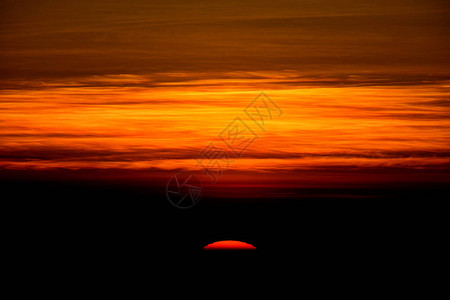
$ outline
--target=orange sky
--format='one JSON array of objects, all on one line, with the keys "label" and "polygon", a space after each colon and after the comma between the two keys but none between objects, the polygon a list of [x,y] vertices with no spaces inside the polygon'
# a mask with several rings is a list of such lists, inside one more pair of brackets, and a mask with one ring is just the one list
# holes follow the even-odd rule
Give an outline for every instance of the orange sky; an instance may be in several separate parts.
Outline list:
[{"label": "orange sky", "polygon": [[[283,109],[284,115],[267,122],[267,132],[262,132],[242,111],[259,93],[247,89],[254,84],[251,79],[207,81],[214,86],[202,87],[202,81],[195,82],[196,87],[132,87],[62,87],[43,86],[37,89],[4,92],[1,97],[2,125],[0,132],[2,139],[1,149],[3,157],[1,165],[8,168],[49,168],[56,167],[79,168],[144,168],[155,167],[164,169],[195,168],[195,157],[238,115],[260,136],[231,167],[235,169],[290,169],[344,166],[365,167],[380,166],[435,167],[448,163],[450,122],[446,99],[450,84],[445,82],[422,86],[390,87],[334,87],[312,86],[295,89],[281,85],[276,90],[256,82]],[[123,75],[101,80],[127,80],[144,81],[141,77]]]},{"label": "orange sky", "polygon": [[[235,117],[240,116],[260,137],[239,157],[230,164],[231,171],[249,171],[273,175],[301,170],[325,170],[337,173],[350,170],[396,169],[448,171],[450,160],[449,78],[448,8],[444,1],[333,1],[240,1],[227,4],[217,1],[170,1],[154,5],[141,0],[124,4],[119,1],[78,1],[64,6],[57,1],[44,1],[40,6],[33,1],[4,1],[0,33],[0,88],[0,169],[7,169],[118,169],[176,171],[182,169],[198,169],[195,158]],[[262,132],[242,111],[262,90],[283,109],[283,115],[267,122],[267,132]]]}]

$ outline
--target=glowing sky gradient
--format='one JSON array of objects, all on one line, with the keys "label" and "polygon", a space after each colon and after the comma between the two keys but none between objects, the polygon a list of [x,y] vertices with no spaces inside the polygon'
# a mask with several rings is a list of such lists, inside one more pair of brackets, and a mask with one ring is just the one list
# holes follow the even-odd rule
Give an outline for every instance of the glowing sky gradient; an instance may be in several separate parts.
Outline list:
[{"label": "glowing sky gradient", "polygon": [[[1,95],[2,126],[0,133],[2,137],[2,166],[13,168],[89,167],[98,168],[193,168],[196,164],[190,161],[233,120],[258,93],[246,89],[256,84],[251,80],[239,79],[237,87],[232,80],[220,80],[208,82],[213,86],[204,87],[200,81],[193,86],[173,87],[41,87],[36,89],[7,91]],[[284,111],[284,115],[267,123],[268,130],[233,164],[233,169],[290,169],[332,166],[347,166],[364,167],[368,166],[437,167],[448,162],[450,115],[445,97],[449,92],[450,84],[444,83],[403,87],[391,86],[330,87],[324,86],[294,88],[281,84],[278,90],[261,87]],[[141,77],[126,75],[111,79],[119,79],[143,81]],[[110,78],[99,78],[106,81]]]},{"label": "glowing sky gradient", "polygon": [[445,1],[321,1],[201,1],[168,1],[153,3],[146,1],[78,1],[64,5],[58,1],[3,1],[0,35],[0,141],[0,166],[1,170],[94,169],[150,170],[154,173],[183,170],[199,170],[194,157],[211,141],[263,90],[283,109],[283,115],[269,122],[265,133],[258,131],[259,139],[230,165],[231,174],[250,172],[264,174],[267,185],[283,173],[295,178],[297,171],[313,170],[326,171],[339,177],[342,172],[365,170],[383,170],[386,180],[390,179],[389,170],[404,170],[407,174],[420,170],[432,170],[439,174],[448,174],[450,163],[450,79],[448,6]]}]

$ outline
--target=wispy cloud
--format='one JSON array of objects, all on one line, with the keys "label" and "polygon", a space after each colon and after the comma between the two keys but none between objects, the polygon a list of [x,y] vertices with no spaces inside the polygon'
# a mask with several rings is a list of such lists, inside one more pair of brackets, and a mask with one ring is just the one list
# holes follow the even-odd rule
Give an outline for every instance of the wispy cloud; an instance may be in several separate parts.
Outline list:
[{"label": "wispy cloud", "polygon": [[[450,87],[448,33],[448,3],[444,1],[336,1],[330,0],[276,1],[179,1],[160,2],[136,1],[132,4],[124,1],[45,1],[2,1],[0,24],[0,169],[96,169],[169,171],[199,169],[195,156],[227,126],[260,91],[264,91],[283,108],[284,116],[270,122],[270,130],[259,132],[259,138],[231,167],[233,174],[252,172],[264,174],[293,173],[303,170],[316,170],[333,174],[350,170],[448,170],[450,158],[450,114],[448,110]],[[245,119],[252,128],[259,130],[251,120]]]},{"label": "wispy cloud", "polygon": [[[11,89],[0,95],[0,112],[2,119],[0,157],[2,166],[9,168],[37,167],[42,168],[145,168],[156,167],[162,169],[198,168],[194,157],[229,124],[257,94],[253,89],[260,85],[285,111],[284,117],[271,121],[271,130],[265,133],[260,132],[260,139],[231,167],[244,171],[248,169],[277,171],[301,168],[317,169],[343,167],[347,168],[400,167],[404,168],[448,166],[450,138],[448,134],[450,116],[445,105],[448,83],[444,81],[424,84],[392,86],[336,85],[335,80],[325,81],[313,77],[300,79],[310,84],[296,88],[286,83],[286,77],[296,81],[300,76],[292,72],[265,73],[222,74],[222,78],[197,79],[205,75],[194,73],[160,74],[153,77],[127,75],[84,78],[67,82],[64,87],[59,83],[45,83],[35,89]],[[156,77],[158,82],[146,87]],[[160,78],[174,85],[164,84]],[[249,126],[257,127],[248,119]],[[358,76],[359,81],[367,80]]]}]

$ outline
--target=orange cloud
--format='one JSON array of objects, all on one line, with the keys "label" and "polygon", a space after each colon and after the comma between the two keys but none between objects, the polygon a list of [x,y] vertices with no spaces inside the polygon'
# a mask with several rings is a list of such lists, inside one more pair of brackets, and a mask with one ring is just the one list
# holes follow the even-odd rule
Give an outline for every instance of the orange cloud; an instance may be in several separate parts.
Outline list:
[{"label": "orange cloud", "polygon": [[[240,116],[258,135],[257,140],[229,166],[231,170],[268,172],[316,169],[393,167],[410,168],[436,168],[448,166],[449,140],[448,134],[450,125],[446,99],[449,87],[447,82],[422,85],[377,87],[353,86],[328,87],[319,82],[316,86],[296,88],[282,82],[287,78],[278,78],[277,89],[262,85],[267,94],[282,107],[284,115],[267,122],[267,132],[262,131],[243,112],[244,107],[259,94],[253,90],[255,79],[226,79],[195,81],[195,89],[188,81],[177,86],[163,87],[125,86],[130,82],[141,83],[145,81],[144,77],[120,75],[95,78],[95,82],[104,86],[87,87],[71,84],[66,87],[50,85],[33,90],[16,89],[7,91],[0,96],[1,129],[0,164],[2,168],[116,168],[135,169],[158,168],[162,170],[190,169],[199,170],[195,158],[210,141],[218,140],[218,135],[236,116]],[[83,82],[92,82],[92,78],[85,78]],[[185,74],[190,79],[194,74]],[[261,77],[267,74],[255,74]],[[227,151],[226,145],[221,146]]]}]

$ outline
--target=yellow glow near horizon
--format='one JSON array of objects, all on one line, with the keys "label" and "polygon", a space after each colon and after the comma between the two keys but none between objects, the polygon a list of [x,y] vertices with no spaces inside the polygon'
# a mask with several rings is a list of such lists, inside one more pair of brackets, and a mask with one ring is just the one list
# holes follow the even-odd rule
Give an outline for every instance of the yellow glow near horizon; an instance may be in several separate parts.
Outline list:
[{"label": "yellow glow near horizon", "polygon": [[[362,168],[369,166],[434,167],[448,163],[448,158],[438,154],[448,152],[450,122],[448,108],[439,104],[439,99],[445,98],[449,90],[448,83],[421,86],[357,87],[311,87],[297,88],[279,83],[275,89],[270,86],[259,85],[283,110],[283,115],[267,122],[267,132],[262,132],[243,112],[244,107],[260,92],[253,90],[255,81],[242,79],[195,82],[195,89],[190,85],[151,88],[110,86],[98,87],[45,87],[33,90],[9,90],[0,95],[1,137],[0,151],[7,154],[0,163],[3,168],[117,168],[140,169],[154,167],[164,169],[197,169],[192,159],[237,116],[241,116],[260,137],[247,149],[242,158],[238,158],[229,168],[239,170],[269,170],[323,167],[344,165]],[[116,79],[105,77],[96,80],[117,85]]]}]

